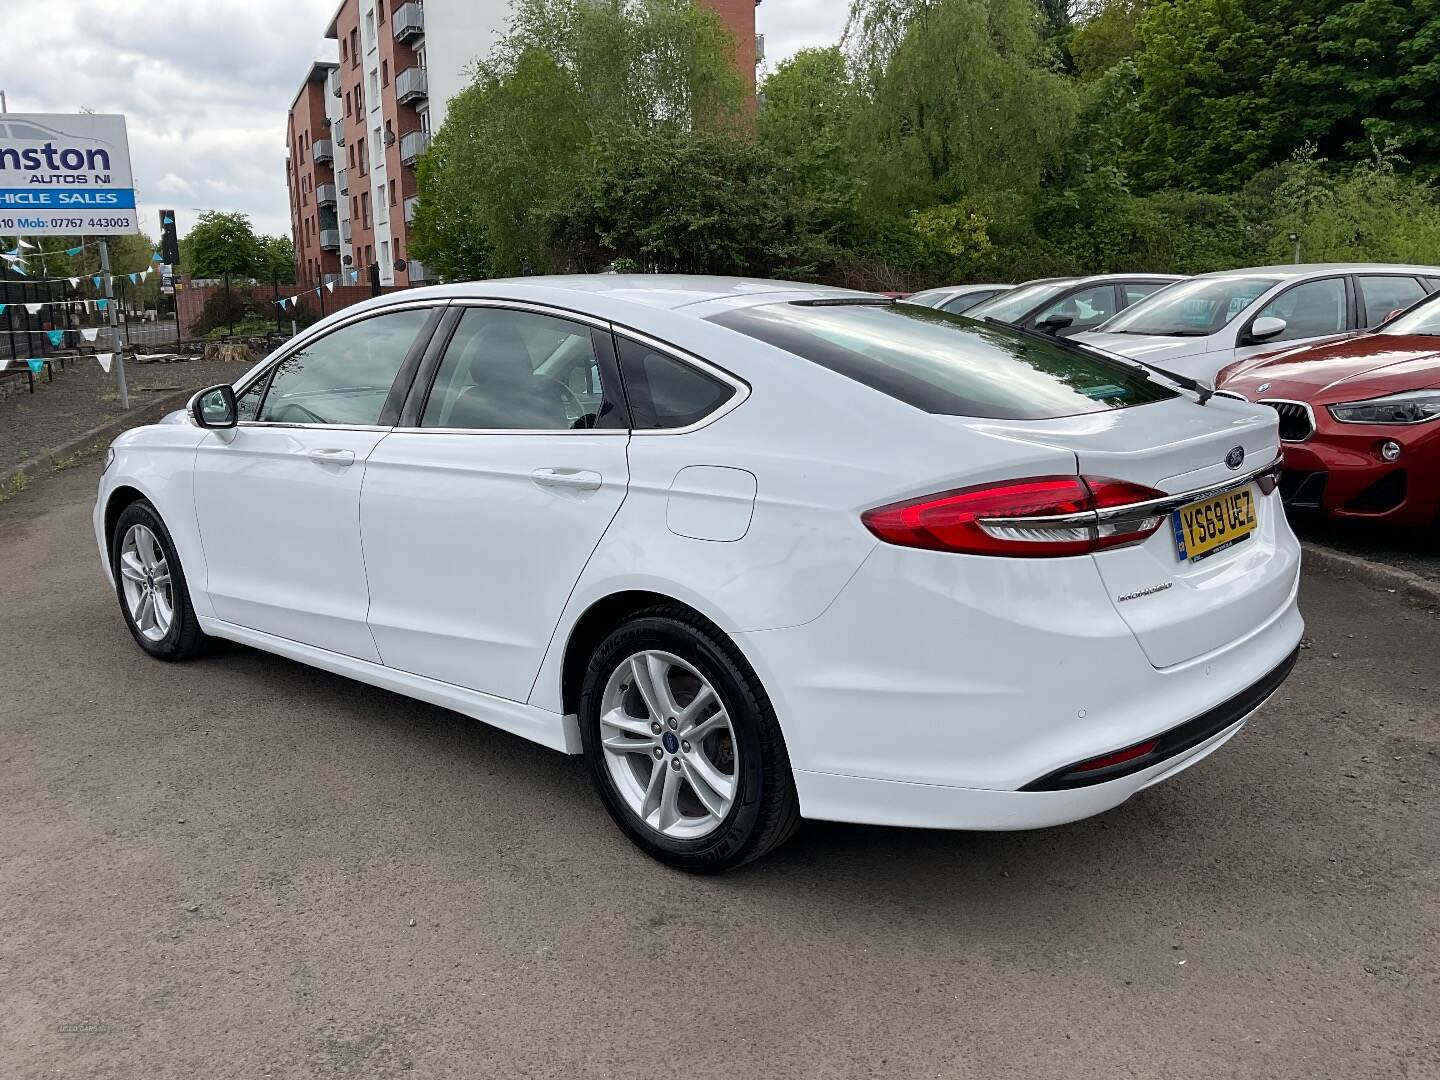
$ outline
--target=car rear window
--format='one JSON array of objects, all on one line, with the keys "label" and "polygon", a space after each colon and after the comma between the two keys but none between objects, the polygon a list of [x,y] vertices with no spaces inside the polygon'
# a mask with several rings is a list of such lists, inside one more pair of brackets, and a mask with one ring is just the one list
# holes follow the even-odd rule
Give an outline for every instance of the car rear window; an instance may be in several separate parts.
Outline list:
[{"label": "car rear window", "polygon": [[999,419],[1043,419],[1120,409],[1175,397],[1177,393],[1142,372],[1085,350],[941,311],[905,304],[852,304],[815,306],[780,302],[731,310],[711,317],[711,321],[804,358],[922,410],[937,414]]}]

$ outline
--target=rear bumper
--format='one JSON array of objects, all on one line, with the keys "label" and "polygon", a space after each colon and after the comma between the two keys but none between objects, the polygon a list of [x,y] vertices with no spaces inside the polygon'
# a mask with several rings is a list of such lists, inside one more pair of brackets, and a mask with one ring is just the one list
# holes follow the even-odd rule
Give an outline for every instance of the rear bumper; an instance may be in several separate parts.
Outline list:
[{"label": "rear bumper", "polygon": [[1073,820],[1104,810],[1198,760],[1233,735],[1248,715],[1231,715],[1227,724],[1125,776],[1064,791],[1027,791],[1022,789],[1071,766],[1150,739],[1233,703],[1289,661],[1304,629],[1296,605],[1297,575],[1275,601],[1276,609],[1224,647],[1167,668],[1155,668],[1114,606],[1091,558],[1002,561],[906,550],[881,544],[822,617],[804,626],[736,635],[770,694],[783,728],[804,816],[850,822],[977,829],[1019,829]]}]

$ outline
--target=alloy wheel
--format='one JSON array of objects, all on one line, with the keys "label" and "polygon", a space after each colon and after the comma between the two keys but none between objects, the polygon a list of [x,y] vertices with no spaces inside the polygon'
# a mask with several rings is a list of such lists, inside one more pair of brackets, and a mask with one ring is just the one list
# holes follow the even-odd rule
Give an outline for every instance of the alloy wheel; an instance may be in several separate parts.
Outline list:
[{"label": "alloy wheel", "polygon": [[601,699],[600,734],[606,768],[625,805],[648,827],[671,839],[689,840],[704,837],[719,827],[733,807],[737,789],[735,737],[728,713],[711,683],[691,664],[669,652],[648,650],[634,654],[619,664],[609,678]]},{"label": "alloy wheel", "polygon": [[164,550],[154,532],[144,524],[134,524],[125,533],[120,550],[119,567],[123,591],[128,610],[136,628],[149,641],[160,642],[168,635],[174,618],[173,596],[170,571]]}]

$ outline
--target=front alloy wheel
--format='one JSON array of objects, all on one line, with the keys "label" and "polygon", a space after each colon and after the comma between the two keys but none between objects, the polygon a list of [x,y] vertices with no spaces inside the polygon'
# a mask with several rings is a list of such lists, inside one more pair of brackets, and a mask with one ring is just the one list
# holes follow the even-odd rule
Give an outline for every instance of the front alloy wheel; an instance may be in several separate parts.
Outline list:
[{"label": "front alloy wheel", "polygon": [[137,523],[130,526],[123,537],[119,557],[121,586],[131,619],[137,631],[149,641],[160,642],[169,634],[174,616],[172,581],[167,559],[156,536],[146,524]]},{"label": "front alloy wheel", "polygon": [[149,655],[166,660],[182,660],[199,653],[206,640],[190,602],[185,575],[170,534],[153,505],[142,499],[127,505],[120,513],[111,534],[112,570],[123,615],[135,641]]}]

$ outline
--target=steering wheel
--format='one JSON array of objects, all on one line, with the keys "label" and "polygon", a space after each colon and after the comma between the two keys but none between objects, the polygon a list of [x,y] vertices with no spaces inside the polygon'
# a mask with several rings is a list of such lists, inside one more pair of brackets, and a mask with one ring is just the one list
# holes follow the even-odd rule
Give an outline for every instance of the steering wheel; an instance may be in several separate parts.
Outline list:
[{"label": "steering wheel", "polygon": [[[279,408],[271,418],[274,422],[307,422],[321,424],[328,423],[325,419],[297,402],[286,402]],[[298,421],[291,418],[292,411],[301,415],[303,419]]]},{"label": "steering wheel", "polygon": [[566,408],[568,417],[573,412],[577,423],[584,420],[587,414],[578,397],[566,383],[552,376],[541,374],[537,372],[535,377],[556,388]]}]

